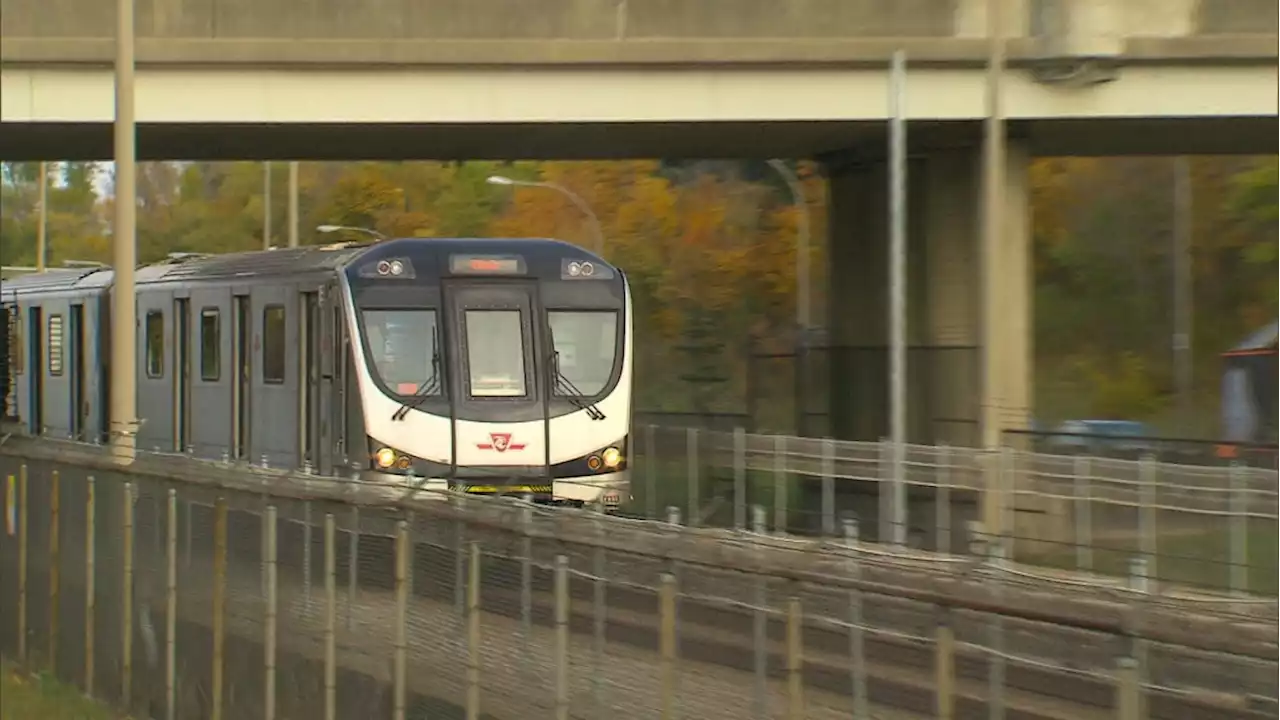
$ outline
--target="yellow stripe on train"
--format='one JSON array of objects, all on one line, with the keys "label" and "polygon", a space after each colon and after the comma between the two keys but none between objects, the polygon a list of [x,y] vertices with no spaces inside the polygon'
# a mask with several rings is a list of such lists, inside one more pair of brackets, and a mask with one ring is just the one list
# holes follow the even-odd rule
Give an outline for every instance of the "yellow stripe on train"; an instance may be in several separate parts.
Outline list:
[{"label": "yellow stripe on train", "polygon": [[511,494],[522,494],[526,493],[533,494],[546,494],[552,492],[552,485],[546,485],[502,486],[501,487],[486,485],[473,485],[464,487],[464,491],[468,493],[497,493],[501,492]]}]

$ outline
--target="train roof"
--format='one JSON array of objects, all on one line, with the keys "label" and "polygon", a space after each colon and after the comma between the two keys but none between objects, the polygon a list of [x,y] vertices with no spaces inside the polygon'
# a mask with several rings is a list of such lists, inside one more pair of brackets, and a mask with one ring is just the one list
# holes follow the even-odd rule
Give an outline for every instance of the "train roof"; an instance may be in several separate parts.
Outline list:
[{"label": "train roof", "polygon": [[[138,285],[177,282],[193,282],[270,277],[340,270],[353,260],[367,253],[383,256],[413,249],[428,249],[440,252],[480,252],[502,254],[521,254],[534,259],[558,260],[563,257],[575,256],[608,264],[582,248],[560,240],[544,238],[400,238],[368,243],[341,243],[293,248],[211,255],[176,253],[166,260],[137,268],[135,280]],[[34,291],[43,293],[65,290],[110,287],[115,276],[112,268],[59,268],[38,274],[30,274],[4,281],[0,289],[0,297]]]}]

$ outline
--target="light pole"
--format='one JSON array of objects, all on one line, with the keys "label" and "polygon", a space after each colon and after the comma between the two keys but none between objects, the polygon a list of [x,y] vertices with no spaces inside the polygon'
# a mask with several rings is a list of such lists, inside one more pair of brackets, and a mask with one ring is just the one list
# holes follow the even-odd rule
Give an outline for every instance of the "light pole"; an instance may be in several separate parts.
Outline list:
[{"label": "light pole", "polygon": [[367,234],[379,240],[386,240],[390,238],[374,229],[351,226],[325,224],[316,227],[316,231],[325,234],[344,231],[348,231]]},{"label": "light pole", "polygon": [[555,183],[518,180],[503,176],[494,175],[487,178],[486,182],[493,185],[504,186],[517,186],[545,188],[558,192],[571,201],[584,215],[588,217],[592,225],[595,245],[592,251],[599,256],[603,255],[604,238],[601,224],[597,216],[582,198],[566,188]]},{"label": "light pole", "polygon": [[134,25],[134,0],[118,0],[115,73],[114,159],[115,163],[113,248],[114,282],[111,335],[110,414],[116,460],[123,464],[130,464],[134,458],[136,415],[136,307],[135,284],[136,244],[136,155]]},{"label": "light pole", "polygon": [[798,212],[797,221],[797,244],[795,266],[797,289],[796,312],[796,374],[797,434],[803,436],[806,430],[807,395],[808,355],[808,336],[811,324],[811,296],[810,251],[811,236],[809,210],[802,185],[794,172],[781,159],[770,159],[768,163],[785,181],[792,195],[792,201]]}]

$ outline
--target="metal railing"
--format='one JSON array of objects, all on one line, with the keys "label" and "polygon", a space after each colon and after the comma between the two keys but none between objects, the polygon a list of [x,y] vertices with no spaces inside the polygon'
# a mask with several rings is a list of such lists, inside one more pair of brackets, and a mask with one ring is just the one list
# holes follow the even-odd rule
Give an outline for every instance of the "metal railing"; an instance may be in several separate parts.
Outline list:
[{"label": "metal railing", "polygon": [[1030,577],[995,552],[965,559],[880,551],[859,541],[857,523],[848,520],[835,543],[770,537],[763,507],[752,508],[752,530],[733,534],[546,508],[506,499],[416,493],[242,466],[143,456],[126,472],[77,449],[31,449],[21,441],[0,447],[0,472],[6,473],[5,532],[0,538],[0,595],[0,650],[32,668],[43,668],[125,708],[157,718],[447,717],[790,718],[955,716],[984,710],[1036,718],[1251,717],[1251,706],[1275,713],[1275,602],[1210,602],[1155,593],[1143,580],[1139,559],[1128,585],[1101,588]]},{"label": "metal railing", "polygon": [[[1133,557],[1143,557],[1152,580],[1236,594],[1276,595],[1277,471],[1236,464],[1213,466],[1182,465],[1150,459],[1128,460],[1034,453],[1005,448],[998,451],[913,445],[906,447],[907,535],[911,547],[951,554],[964,548],[970,524],[983,518],[983,502],[992,502],[1000,516],[1002,541],[1011,556],[1021,562],[1067,570],[1124,576]],[[842,516],[856,516],[868,540],[892,537],[892,475],[887,444],[640,425],[632,436],[632,503],[626,512],[651,519],[664,519],[667,505],[675,505],[688,525],[746,528],[751,505],[764,506],[772,530],[791,534],[838,535]]]}]

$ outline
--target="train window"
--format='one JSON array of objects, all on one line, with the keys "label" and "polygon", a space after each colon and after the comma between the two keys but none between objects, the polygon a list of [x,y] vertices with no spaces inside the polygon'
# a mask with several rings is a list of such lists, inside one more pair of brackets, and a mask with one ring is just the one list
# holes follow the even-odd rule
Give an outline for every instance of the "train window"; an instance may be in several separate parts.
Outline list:
[{"label": "train window", "polygon": [[268,305],[264,309],[262,352],[263,382],[276,384],[285,382],[286,364],[285,321],[285,308],[281,305]]},{"label": "train window", "polygon": [[[560,372],[568,382],[584,396],[595,396],[605,389],[612,374],[617,348],[617,313],[612,311],[548,311],[548,318],[555,350],[558,354]],[[567,387],[556,390],[558,395],[570,394],[571,390]]]},{"label": "train window", "polygon": [[[444,348],[440,346],[437,334],[437,318],[435,310],[405,309],[401,310],[365,310],[362,315],[366,340],[377,373],[388,390],[401,395],[421,394],[431,396],[441,395],[443,387],[443,370],[438,359],[443,356]],[[433,359],[433,348],[438,356]]]},{"label": "train window", "polygon": [[217,382],[220,378],[220,314],[217,308],[203,308],[201,311],[200,328],[201,357],[200,364],[201,380],[211,382]]},{"label": "train window", "polygon": [[9,366],[15,375],[22,374],[24,355],[22,345],[22,327],[20,311],[16,304],[7,308],[7,315],[9,346]]},{"label": "train window", "polygon": [[162,312],[154,310],[146,312],[144,329],[146,341],[146,369],[148,378],[162,378],[164,373],[164,316]]},{"label": "train window", "polygon": [[520,397],[526,395],[523,331],[520,312],[516,310],[466,310],[465,317],[467,352],[470,391],[471,397]]},{"label": "train window", "polygon": [[63,317],[59,314],[53,314],[47,319],[48,335],[48,366],[49,374],[53,376],[61,376],[63,372]]}]

